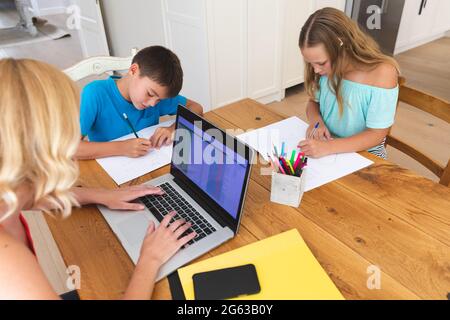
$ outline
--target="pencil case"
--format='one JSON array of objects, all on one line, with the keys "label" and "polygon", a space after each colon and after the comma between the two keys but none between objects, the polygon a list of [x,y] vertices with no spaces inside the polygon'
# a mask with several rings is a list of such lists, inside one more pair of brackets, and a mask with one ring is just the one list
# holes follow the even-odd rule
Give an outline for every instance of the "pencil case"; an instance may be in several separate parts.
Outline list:
[{"label": "pencil case", "polygon": [[270,201],[277,203],[294,207],[299,207],[304,192],[305,184],[305,180],[307,176],[307,168],[304,168],[300,177],[282,174],[280,173],[272,172],[271,183],[271,190]]}]

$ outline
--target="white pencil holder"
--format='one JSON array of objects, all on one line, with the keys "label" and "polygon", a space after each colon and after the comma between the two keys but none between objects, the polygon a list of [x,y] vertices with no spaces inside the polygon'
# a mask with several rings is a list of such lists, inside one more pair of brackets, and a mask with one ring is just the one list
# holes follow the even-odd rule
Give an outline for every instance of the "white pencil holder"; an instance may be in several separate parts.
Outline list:
[{"label": "white pencil holder", "polygon": [[305,168],[302,173],[300,177],[292,176],[274,172],[272,174],[271,191],[271,195],[270,200],[273,202],[294,207],[299,207],[304,191],[305,184],[305,180],[307,173],[307,169]]}]

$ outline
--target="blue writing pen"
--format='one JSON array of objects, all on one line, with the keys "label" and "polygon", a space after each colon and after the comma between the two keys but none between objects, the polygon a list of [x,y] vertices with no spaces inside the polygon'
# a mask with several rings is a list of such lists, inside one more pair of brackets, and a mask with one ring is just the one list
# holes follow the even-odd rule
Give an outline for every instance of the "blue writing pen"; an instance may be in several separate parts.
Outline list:
[{"label": "blue writing pen", "polygon": [[316,131],[319,126],[319,122],[317,122],[315,126],[314,127],[314,128],[310,134],[309,138],[313,138],[314,136],[315,131]]}]

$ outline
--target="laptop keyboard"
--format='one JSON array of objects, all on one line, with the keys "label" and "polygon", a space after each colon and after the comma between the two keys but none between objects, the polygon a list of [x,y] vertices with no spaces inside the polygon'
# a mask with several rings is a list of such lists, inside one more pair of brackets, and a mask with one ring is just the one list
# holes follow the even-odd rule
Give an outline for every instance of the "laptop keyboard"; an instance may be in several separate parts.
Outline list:
[{"label": "laptop keyboard", "polygon": [[144,204],[160,222],[161,222],[166,215],[172,211],[176,211],[176,215],[171,221],[171,223],[179,219],[184,219],[192,224],[191,228],[181,236],[184,236],[193,231],[197,233],[196,237],[187,243],[190,245],[202,239],[208,235],[216,231],[216,229],[184,198],[168,183],[165,183],[158,186],[166,193],[163,195],[149,195],[139,198]]}]

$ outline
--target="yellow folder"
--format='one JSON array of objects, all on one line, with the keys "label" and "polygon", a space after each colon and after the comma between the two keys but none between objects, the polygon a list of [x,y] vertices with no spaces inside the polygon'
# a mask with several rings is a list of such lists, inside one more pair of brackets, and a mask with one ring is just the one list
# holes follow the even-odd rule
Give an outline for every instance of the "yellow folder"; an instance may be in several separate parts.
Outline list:
[{"label": "yellow folder", "polygon": [[179,269],[179,276],[186,299],[192,301],[195,297],[192,276],[197,273],[254,263],[256,269],[261,288],[260,293],[236,298],[237,299],[310,299],[343,300],[344,298],[313,255],[296,229],[291,230],[214,257]]}]

